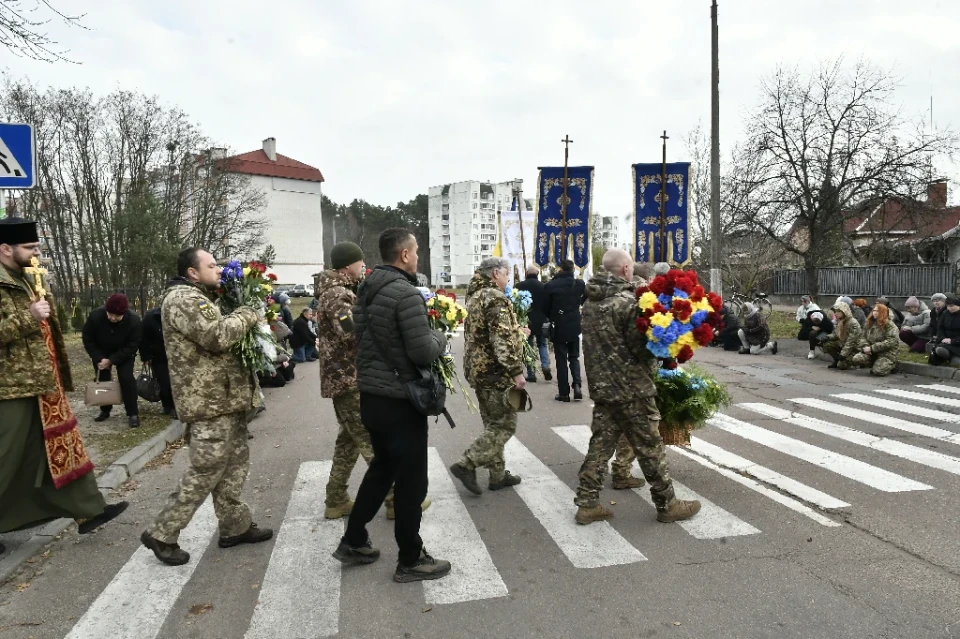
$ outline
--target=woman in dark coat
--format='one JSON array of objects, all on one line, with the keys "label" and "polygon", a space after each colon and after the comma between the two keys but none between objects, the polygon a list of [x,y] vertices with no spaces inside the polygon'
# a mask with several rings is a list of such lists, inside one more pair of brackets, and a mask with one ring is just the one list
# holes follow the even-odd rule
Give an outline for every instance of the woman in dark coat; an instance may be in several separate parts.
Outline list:
[{"label": "woman in dark coat", "polygon": [[738,331],[742,347],[738,353],[743,354],[751,354],[755,355],[770,352],[775,355],[778,350],[778,343],[770,340],[770,332],[765,318],[753,303],[745,303],[744,308],[744,326]]},{"label": "woman in dark coat", "polygon": [[815,359],[816,356],[815,351],[816,347],[821,345],[834,330],[833,322],[821,311],[811,311],[801,325],[801,330],[798,339],[808,341],[809,345],[808,359]]},{"label": "woman in dark coat", "polygon": [[723,316],[723,329],[715,332],[714,345],[722,346],[725,351],[738,351],[741,347],[741,343],[739,335],[741,324],[737,316],[724,304],[722,312]]},{"label": "woman in dark coat", "polygon": [[933,348],[928,359],[930,365],[937,365],[948,364],[953,357],[960,357],[960,299],[955,296],[951,296],[946,298],[946,309],[940,318],[933,343]]},{"label": "woman in dark coat", "polygon": [[[111,381],[111,368],[116,367],[122,398],[131,428],[139,427],[138,397],[134,372],[135,360],[142,337],[141,319],[137,314],[129,310],[128,298],[120,293],[109,297],[105,305],[92,311],[85,324],[82,332],[83,344],[92,361],[97,381]],[[103,406],[94,421],[101,422],[110,417],[112,406]]]}]

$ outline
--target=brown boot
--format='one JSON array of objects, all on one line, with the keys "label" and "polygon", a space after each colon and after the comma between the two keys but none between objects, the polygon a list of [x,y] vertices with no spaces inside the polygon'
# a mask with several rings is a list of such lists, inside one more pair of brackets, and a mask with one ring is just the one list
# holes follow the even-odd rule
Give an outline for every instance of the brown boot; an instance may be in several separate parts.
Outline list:
[{"label": "brown boot", "polygon": [[674,498],[662,509],[657,509],[657,521],[664,523],[670,523],[689,519],[698,513],[701,507],[701,503],[697,500],[687,501]]},{"label": "brown boot", "polygon": [[326,506],[324,513],[324,518],[332,520],[339,519],[350,514],[354,505],[353,500],[349,500],[337,506]]},{"label": "brown boot", "polygon": [[[395,509],[393,505],[386,507],[386,518],[389,520],[395,520],[396,516],[395,513]],[[427,510],[430,506],[432,504],[432,500],[428,497],[424,499],[421,505],[421,511],[423,512]]]},{"label": "brown boot", "polygon": [[642,487],[645,483],[644,479],[638,478],[631,476],[620,478],[614,478],[612,481],[612,488],[615,490],[622,490],[638,488]]},{"label": "brown boot", "polygon": [[247,531],[239,535],[219,538],[218,545],[221,548],[228,548],[243,544],[254,544],[267,541],[273,537],[273,530],[268,528],[260,529],[255,523],[251,523]]},{"label": "brown boot", "polygon": [[158,560],[168,565],[175,566],[185,565],[190,560],[190,555],[179,547],[177,543],[169,544],[158,540],[145,531],[141,534],[141,541],[143,545],[152,551]]},{"label": "brown boot", "polygon": [[598,505],[591,508],[580,506],[575,516],[576,523],[583,525],[587,525],[596,522],[607,520],[613,518],[614,514],[612,510],[608,509],[601,505]]}]

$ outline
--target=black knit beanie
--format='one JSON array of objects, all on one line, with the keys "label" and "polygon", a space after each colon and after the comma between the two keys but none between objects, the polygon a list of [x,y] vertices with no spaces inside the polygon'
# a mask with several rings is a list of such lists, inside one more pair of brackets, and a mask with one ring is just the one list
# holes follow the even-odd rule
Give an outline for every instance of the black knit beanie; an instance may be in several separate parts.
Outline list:
[{"label": "black knit beanie", "polygon": [[364,259],[364,255],[362,250],[357,244],[350,242],[342,242],[335,245],[331,251],[331,260],[333,269],[341,269]]}]

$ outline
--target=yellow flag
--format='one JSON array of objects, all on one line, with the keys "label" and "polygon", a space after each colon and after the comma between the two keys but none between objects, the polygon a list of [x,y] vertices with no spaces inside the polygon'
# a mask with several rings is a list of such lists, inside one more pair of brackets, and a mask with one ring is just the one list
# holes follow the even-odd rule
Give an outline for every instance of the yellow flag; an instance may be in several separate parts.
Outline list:
[{"label": "yellow flag", "polygon": [[495,246],[493,250],[493,257],[503,257],[502,240],[502,233],[501,214],[499,210],[497,213],[497,238]]}]

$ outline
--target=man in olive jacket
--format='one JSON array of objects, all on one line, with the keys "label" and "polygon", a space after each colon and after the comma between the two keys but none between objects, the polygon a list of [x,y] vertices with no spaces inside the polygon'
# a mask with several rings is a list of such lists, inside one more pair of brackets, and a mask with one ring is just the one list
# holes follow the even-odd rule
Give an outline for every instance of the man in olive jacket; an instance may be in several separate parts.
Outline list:
[{"label": "man in olive jacket", "polygon": [[254,308],[244,307],[223,317],[210,292],[219,286],[221,270],[211,253],[195,248],[187,248],[178,256],[178,277],[170,282],[161,302],[163,332],[171,376],[173,394],[179,417],[189,428],[190,465],[182,477],[178,488],[154,521],[141,536],[141,541],[160,561],[169,565],[181,565],[189,561],[189,554],[177,545],[180,532],[211,493],[220,531],[219,546],[223,548],[265,541],[272,537],[272,530],[258,528],[251,520],[250,510],[241,497],[249,468],[247,414],[260,403],[256,378],[244,365],[239,355],[231,350],[261,318]]},{"label": "man in olive jacket", "polygon": [[358,290],[357,303],[353,310],[354,330],[358,342],[357,383],[360,393],[360,418],[369,433],[374,454],[357,494],[344,536],[332,556],[346,564],[371,563],[379,559],[380,551],[372,546],[366,528],[383,503],[390,488],[394,484],[395,536],[399,549],[395,581],[406,582],[441,578],[450,572],[450,562],[430,557],[420,538],[421,507],[427,492],[427,417],[419,412],[407,397],[403,384],[420,378],[419,368],[429,368],[444,352],[447,341],[441,332],[430,328],[423,298],[416,286],[418,258],[416,237],[407,229],[395,228],[384,231],[378,240],[382,263],[372,271]]}]

